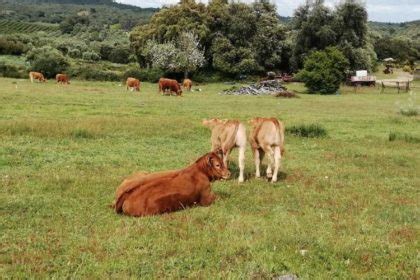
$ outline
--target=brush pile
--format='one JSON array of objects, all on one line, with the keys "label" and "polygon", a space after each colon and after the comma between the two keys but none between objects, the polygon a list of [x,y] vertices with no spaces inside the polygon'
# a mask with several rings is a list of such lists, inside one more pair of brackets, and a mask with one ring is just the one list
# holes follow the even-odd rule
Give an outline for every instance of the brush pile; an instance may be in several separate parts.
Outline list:
[{"label": "brush pile", "polygon": [[257,83],[242,87],[239,88],[235,87],[230,88],[223,91],[222,94],[235,95],[271,95],[278,96],[284,93],[289,93],[285,95],[295,95],[288,92],[286,87],[278,80],[267,80],[265,81],[261,81]]}]

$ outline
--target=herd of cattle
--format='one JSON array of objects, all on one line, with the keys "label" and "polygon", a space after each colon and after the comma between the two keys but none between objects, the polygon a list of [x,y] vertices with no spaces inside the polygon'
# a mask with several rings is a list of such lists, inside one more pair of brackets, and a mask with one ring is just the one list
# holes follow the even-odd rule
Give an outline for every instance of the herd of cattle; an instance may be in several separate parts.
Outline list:
[{"label": "herd of cattle", "polygon": [[[113,206],[116,212],[134,216],[143,216],[160,214],[179,210],[194,205],[208,206],[214,202],[216,196],[211,190],[211,181],[229,178],[228,161],[230,153],[236,146],[239,150],[238,162],[239,170],[238,182],[244,182],[245,154],[247,142],[246,126],[238,120],[229,120],[211,119],[203,120],[202,124],[211,129],[211,152],[204,155],[191,165],[183,169],[151,173],[140,172],[124,180],[117,189]],[[275,118],[263,118],[257,117],[248,121],[252,128],[249,137],[250,145],[253,153],[256,170],[255,177],[261,177],[260,166],[265,154],[269,157],[266,172],[267,178],[276,183],[281,161],[284,151],[284,139],[285,131],[284,124]],[[175,80],[161,78],[158,83],[159,92],[182,96],[181,85]],[[129,77],[126,81],[126,90],[140,91],[141,82],[135,78]],[[30,81],[47,82],[42,73],[36,72],[29,72]],[[69,84],[69,77],[64,74],[56,74],[56,83]],[[191,91],[193,81],[185,79],[182,84],[183,89]]]},{"label": "herd of cattle", "polygon": [[[140,172],[133,175],[123,181],[116,191],[113,207],[117,213],[121,213],[132,216],[142,216],[155,215],[180,210],[193,205],[207,206],[215,202],[216,196],[211,189],[211,181],[229,178],[228,161],[229,155],[233,148],[239,147],[239,182],[244,182],[245,152],[247,140],[245,125],[236,120],[229,120],[211,119],[204,120],[202,124],[212,129],[211,138],[212,152],[206,154],[201,157],[193,164],[183,169],[151,173]],[[269,161],[266,172],[267,178],[271,178],[271,182],[276,182],[280,165],[281,158],[284,152],[284,127],[283,123],[274,118],[262,118],[258,117],[250,120],[252,128],[249,138],[254,157],[256,169],[255,177],[260,177],[260,167],[262,158],[267,154]]]},{"label": "herd of cattle", "polygon": [[[159,93],[163,93],[174,94],[178,96],[182,96],[182,92],[181,85],[176,80],[164,78],[160,78],[158,82],[159,89]],[[126,90],[136,91],[140,91],[141,84],[140,80],[132,77],[128,77],[126,81]],[[45,82],[47,81],[42,73],[38,72],[31,71],[29,73],[29,77],[32,83],[36,80],[40,82]],[[67,74],[57,74],[55,78],[57,83],[66,84],[70,84],[70,80]],[[186,90],[191,91],[192,87],[192,81],[189,79],[184,79],[182,85]]]}]

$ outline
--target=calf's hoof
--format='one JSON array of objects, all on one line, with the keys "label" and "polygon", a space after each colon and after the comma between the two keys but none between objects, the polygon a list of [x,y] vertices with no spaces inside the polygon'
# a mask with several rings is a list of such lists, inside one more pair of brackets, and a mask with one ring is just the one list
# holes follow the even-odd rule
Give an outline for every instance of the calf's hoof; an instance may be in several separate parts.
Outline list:
[{"label": "calf's hoof", "polygon": [[239,183],[243,183],[244,182],[244,178],[243,177],[239,177],[238,180]]},{"label": "calf's hoof", "polygon": [[273,177],[273,174],[271,173],[267,173],[267,178],[269,178],[269,179]]}]

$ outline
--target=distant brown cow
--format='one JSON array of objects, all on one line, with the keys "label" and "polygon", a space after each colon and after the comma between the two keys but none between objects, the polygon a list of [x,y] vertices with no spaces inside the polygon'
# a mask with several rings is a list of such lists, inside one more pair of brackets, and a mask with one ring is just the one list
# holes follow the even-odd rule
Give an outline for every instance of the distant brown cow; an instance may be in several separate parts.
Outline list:
[{"label": "distant brown cow", "polygon": [[45,79],[43,74],[39,72],[36,72],[33,71],[29,72],[29,77],[31,81],[32,84],[34,81],[34,79],[39,81],[40,82],[46,82],[46,79]]},{"label": "distant brown cow", "polygon": [[171,94],[172,92],[179,96],[182,96],[182,91],[180,86],[176,80],[168,79],[164,78],[160,78],[159,81],[159,94],[160,92],[165,93],[167,89],[168,90],[169,90]]},{"label": "distant brown cow", "polygon": [[66,84],[70,84],[69,79],[69,77],[65,74],[57,74],[56,77],[56,81],[57,83]]},{"label": "distant brown cow", "polygon": [[132,89],[133,90],[140,91],[140,80],[136,79],[137,78],[128,77],[126,81],[126,90]]},{"label": "distant brown cow", "polygon": [[189,91],[191,91],[192,85],[192,81],[189,79],[184,79],[183,84],[183,88]]},{"label": "distant brown cow", "polygon": [[[250,122],[253,127],[253,129],[250,135],[250,141],[254,156],[256,168],[256,177],[260,177],[260,165],[265,153],[268,155],[269,161],[266,173],[268,178],[272,178],[272,182],[276,182],[278,172],[281,162],[281,158],[284,153],[284,137],[285,129],[283,123],[274,118],[258,118],[251,119]],[[272,166],[274,162],[274,174],[272,171]]]},{"label": "distant brown cow", "polygon": [[114,205],[115,212],[133,216],[142,216],[155,215],[180,210],[198,204],[202,206],[208,206],[215,200],[216,196],[211,190],[211,182],[215,180],[229,177],[230,173],[219,156],[216,153],[212,152],[201,157],[193,164],[183,169],[175,171],[168,171],[150,174],[140,173],[131,177],[124,181],[118,188],[116,192],[116,199]]},{"label": "distant brown cow", "polygon": [[211,129],[211,140],[212,150],[215,151],[221,148],[223,155],[223,160],[225,165],[228,166],[229,155],[234,147],[239,147],[239,153],[238,160],[240,173],[238,178],[239,182],[243,182],[244,180],[245,155],[246,145],[246,130],[243,124],[236,120],[229,120],[212,119],[208,120],[203,120],[203,124]]}]

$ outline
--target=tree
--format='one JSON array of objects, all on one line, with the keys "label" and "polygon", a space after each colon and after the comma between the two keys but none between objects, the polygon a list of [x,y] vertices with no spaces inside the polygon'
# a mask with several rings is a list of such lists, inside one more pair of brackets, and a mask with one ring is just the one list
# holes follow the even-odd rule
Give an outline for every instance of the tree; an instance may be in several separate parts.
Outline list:
[{"label": "tree", "polygon": [[351,70],[365,69],[369,71],[374,70],[376,63],[376,57],[371,43],[369,39],[367,25],[367,11],[363,4],[357,0],[345,0],[336,6],[334,11],[325,6],[323,0],[316,0],[299,7],[295,12],[294,26],[296,33],[294,43],[292,59],[292,68],[295,70],[301,69],[306,56],[315,50],[322,50],[331,46],[337,46],[343,53],[349,61]]},{"label": "tree", "polygon": [[[175,47],[181,50],[186,47],[181,46],[180,38],[189,32],[195,35],[195,44],[199,44],[203,52],[207,67],[211,70],[221,71],[228,75],[236,75],[242,73],[253,73],[260,72],[266,69],[279,69],[287,56],[285,52],[285,30],[280,22],[274,5],[270,4],[268,0],[257,0],[250,4],[224,0],[211,0],[208,5],[198,4],[193,0],[182,0],[179,4],[163,8],[152,17],[150,23],[137,27],[130,35],[130,41],[135,50],[140,66],[146,66],[152,64],[149,54],[150,45],[146,43],[150,41],[165,45],[161,47],[169,48],[168,42],[176,42]],[[189,72],[194,70],[186,69],[186,65],[192,65],[191,61],[186,61],[183,68]],[[192,57],[199,58],[200,54],[196,52]],[[185,54],[179,58],[189,58]],[[193,42],[189,38],[186,42]]]},{"label": "tree", "polygon": [[306,59],[304,63],[304,68],[296,75],[304,82],[310,93],[314,93],[318,92],[322,94],[329,94],[334,93],[339,89],[340,83],[344,80],[346,71],[348,70],[349,62],[341,51],[335,47],[329,47],[324,50],[312,52]]},{"label": "tree", "polygon": [[168,42],[160,44],[155,41],[149,41],[146,46],[144,54],[148,61],[152,62],[153,67],[173,72],[177,72],[181,71],[184,72],[184,77],[187,78],[189,73],[195,71],[205,63],[204,51],[201,51],[197,36],[191,32],[184,32],[176,42]]},{"label": "tree", "polygon": [[67,60],[61,53],[61,52],[55,49],[48,46],[43,47],[34,49],[28,52],[26,57],[29,62],[31,66],[31,70],[41,72],[47,77],[50,78],[55,77],[56,73],[61,73],[65,71],[69,65]]}]

